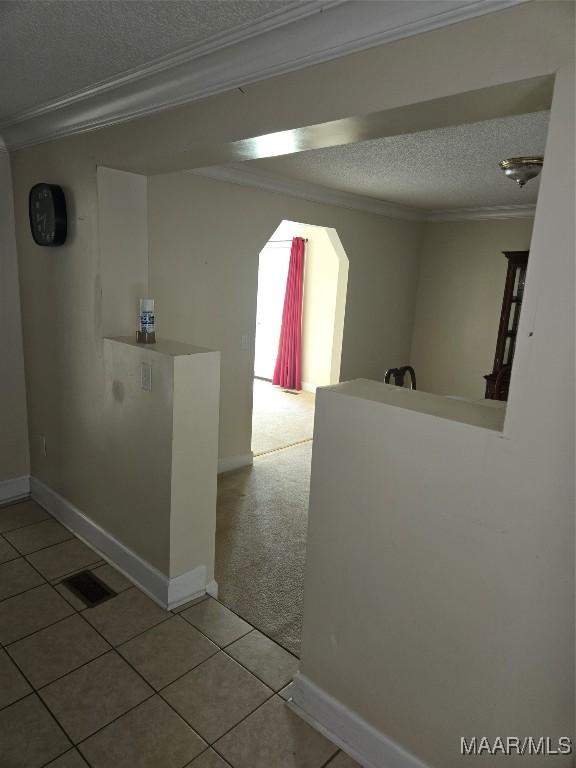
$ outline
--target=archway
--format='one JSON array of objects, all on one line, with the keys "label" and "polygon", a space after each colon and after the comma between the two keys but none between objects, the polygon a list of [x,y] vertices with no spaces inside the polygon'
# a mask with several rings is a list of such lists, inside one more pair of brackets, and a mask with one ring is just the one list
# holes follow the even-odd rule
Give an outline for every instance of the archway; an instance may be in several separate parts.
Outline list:
[{"label": "archway", "polygon": [[[331,228],[283,220],[270,237],[259,255],[258,288],[256,314],[252,434],[252,449],[255,456],[304,442],[312,439],[314,396],[317,387],[338,383],[340,379],[340,370],[348,275],[348,259],[336,231]],[[291,244],[294,237],[301,237],[306,240],[302,320],[302,391],[282,390],[272,386],[271,381],[277,353]]]}]

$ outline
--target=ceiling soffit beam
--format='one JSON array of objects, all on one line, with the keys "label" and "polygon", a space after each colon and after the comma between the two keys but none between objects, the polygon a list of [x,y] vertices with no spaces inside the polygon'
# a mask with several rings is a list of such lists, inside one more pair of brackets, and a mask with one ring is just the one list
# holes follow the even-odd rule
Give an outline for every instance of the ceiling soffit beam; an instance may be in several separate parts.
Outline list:
[{"label": "ceiling soffit beam", "polygon": [[352,117],[239,140],[209,144],[195,142],[176,150],[172,142],[159,140],[143,148],[133,142],[125,149],[119,162],[102,158],[102,163],[124,170],[150,175],[234,163],[316,149],[453,126],[550,109],[554,80],[553,76],[543,76],[485,88],[356,117]]},{"label": "ceiling soffit beam", "polygon": [[251,160],[355,143],[418,132],[480,122],[487,120],[524,114],[551,109],[554,76],[543,76],[520,81],[494,86],[361,116],[356,116],[300,128],[232,142],[227,145],[227,159],[231,161]]},{"label": "ceiling soffit beam", "polygon": [[469,0],[446,10],[446,2],[431,0],[418,4],[398,3],[391,9],[386,3],[370,2],[360,4],[339,0],[323,3],[309,2],[271,14],[265,19],[236,31],[219,35],[199,45],[192,46],[106,81],[15,116],[0,126],[8,147],[16,149],[72,134],[103,127],[145,116],[236,88],[334,59],[352,53],[520,4],[527,0]]}]

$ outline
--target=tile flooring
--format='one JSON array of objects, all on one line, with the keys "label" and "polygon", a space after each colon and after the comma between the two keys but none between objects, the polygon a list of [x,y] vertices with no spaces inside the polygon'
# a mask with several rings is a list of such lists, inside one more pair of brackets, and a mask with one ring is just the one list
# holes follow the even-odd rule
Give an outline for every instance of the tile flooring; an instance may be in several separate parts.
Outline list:
[{"label": "tile flooring", "polygon": [[[163,610],[31,500],[0,508],[0,767],[10,768],[230,768],[359,768],[355,762],[292,712],[285,703],[286,689],[297,669],[298,660],[211,597],[170,612]],[[61,583],[68,574],[89,568],[118,593],[116,597],[89,609]]]}]

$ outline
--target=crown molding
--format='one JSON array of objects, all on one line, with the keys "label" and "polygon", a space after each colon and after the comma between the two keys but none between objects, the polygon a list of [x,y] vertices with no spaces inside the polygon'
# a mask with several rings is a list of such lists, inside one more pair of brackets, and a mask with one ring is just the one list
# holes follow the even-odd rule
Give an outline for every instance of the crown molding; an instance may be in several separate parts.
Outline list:
[{"label": "crown molding", "polygon": [[487,206],[482,207],[439,210],[422,209],[333,189],[290,178],[278,176],[267,172],[246,167],[240,163],[190,170],[190,174],[215,180],[259,189],[288,196],[328,205],[366,212],[390,218],[426,222],[524,218],[532,218],[535,213],[535,205]]},{"label": "crown molding", "polygon": [[495,206],[488,206],[472,208],[451,209],[435,211],[429,211],[424,219],[430,222],[481,220],[490,219],[494,220],[501,219],[518,219],[533,218],[535,214],[536,204],[525,204],[523,205]]},{"label": "crown molding", "polygon": [[411,220],[424,220],[428,212],[423,210],[329,188],[285,177],[277,176],[264,171],[246,168],[239,164],[224,165],[191,170],[191,174],[243,186],[247,186],[323,204],[371,213],[392,218]]},{"label": "crown molding", "polygon": [[294,7],[276,10],[257,21],[154,60],[143,66],[12,117],[0,125],[0,129],[10,150],[138,118],[275,76],[281,75],[379,45],[517,5],[528,0],[461,0],[460,4],[447,10],[445,0],[429,0],[425,3],[401,3],[369,2],[360,4],[346,0],[309,0]]},{"label": "crown molding", "polygon": [[[145,80],[163,74],[169,76],[171,71],[207,56],[299,20],[320,12],[321,8],[317,0],[306,0],[297,6],[273,11],[252,22],[245,23],[231,30],[210,36],[202,41],[181,47],[172,53],[152,59],[144,64],[127,70],[113,77],[106,79],[14,115],[0,123],[0,130],[41,118],[52,113],[125,87],[133,86],[133,95],[138,97],[138,91],[146,89]],[[140,115],[132,106],[126,112],[125,120]],[[328,0],[324,5],[328,8],[346,0]],[[166,100],[166,104],[159,104],[161,109],[174,105]],[[124,117],[119,114],[119,121]]]}]

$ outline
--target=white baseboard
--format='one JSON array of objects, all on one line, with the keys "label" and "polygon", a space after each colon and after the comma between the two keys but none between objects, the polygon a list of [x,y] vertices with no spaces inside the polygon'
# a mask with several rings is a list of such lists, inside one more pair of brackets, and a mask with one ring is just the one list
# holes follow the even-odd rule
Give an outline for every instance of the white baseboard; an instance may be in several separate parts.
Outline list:
[{"label": "white baseboard", "polygon": [[[170,610],[189,601],[206,594],[206,589],[207,577],[206,566],[202,565],[177,577],[169,578],[165,576],[157,571],[156,572],[164,581],[163,592],[166,596],[161,601],[162,606]],[[149,595],[158,602],[157,597],[148,592]],[[148,569],[153,568],[146,563]],[[134,553],[130,553],[135,557]],[[137,586],[141,586],[138,582]]]},{"label": "white baseboard", "polygon": [[302,381],[301,384],[302,390],[307,392],[314,393],[316,392],[317,386],[317,385],[307,382]]},{"label": "white baseboard", "polygon": [[123,544],[93,521],[63,497],[36,478],[32,477],[30,483],[32,498],[48,511],[52,516],[82,540],[98,551],[100,555],[155,601],[164,608],[171,609],[205,594],[207,589],[207,579],[206,568],[203,564],[184,574],[171,578],[162,573]]},{"label": "white baseboard", "polygon": [[251,452],[246,454],[220,458],[218,461],[218,474],[220,474],[238,469],[244,467],[253,465],[253,453]]},{"label": "white baseboard", "polygon": [[291,687],[289,705],[293,711],[339,746],[364,768],[430,768],[386,736],[310,681],[306,676],[298,672]]},{"label": "white baseboard", "polygon": [[30,478],[28,475],[1,481],[0,482],[0,504],[6,503],[19,500],[25,498],[30,495]]}]

